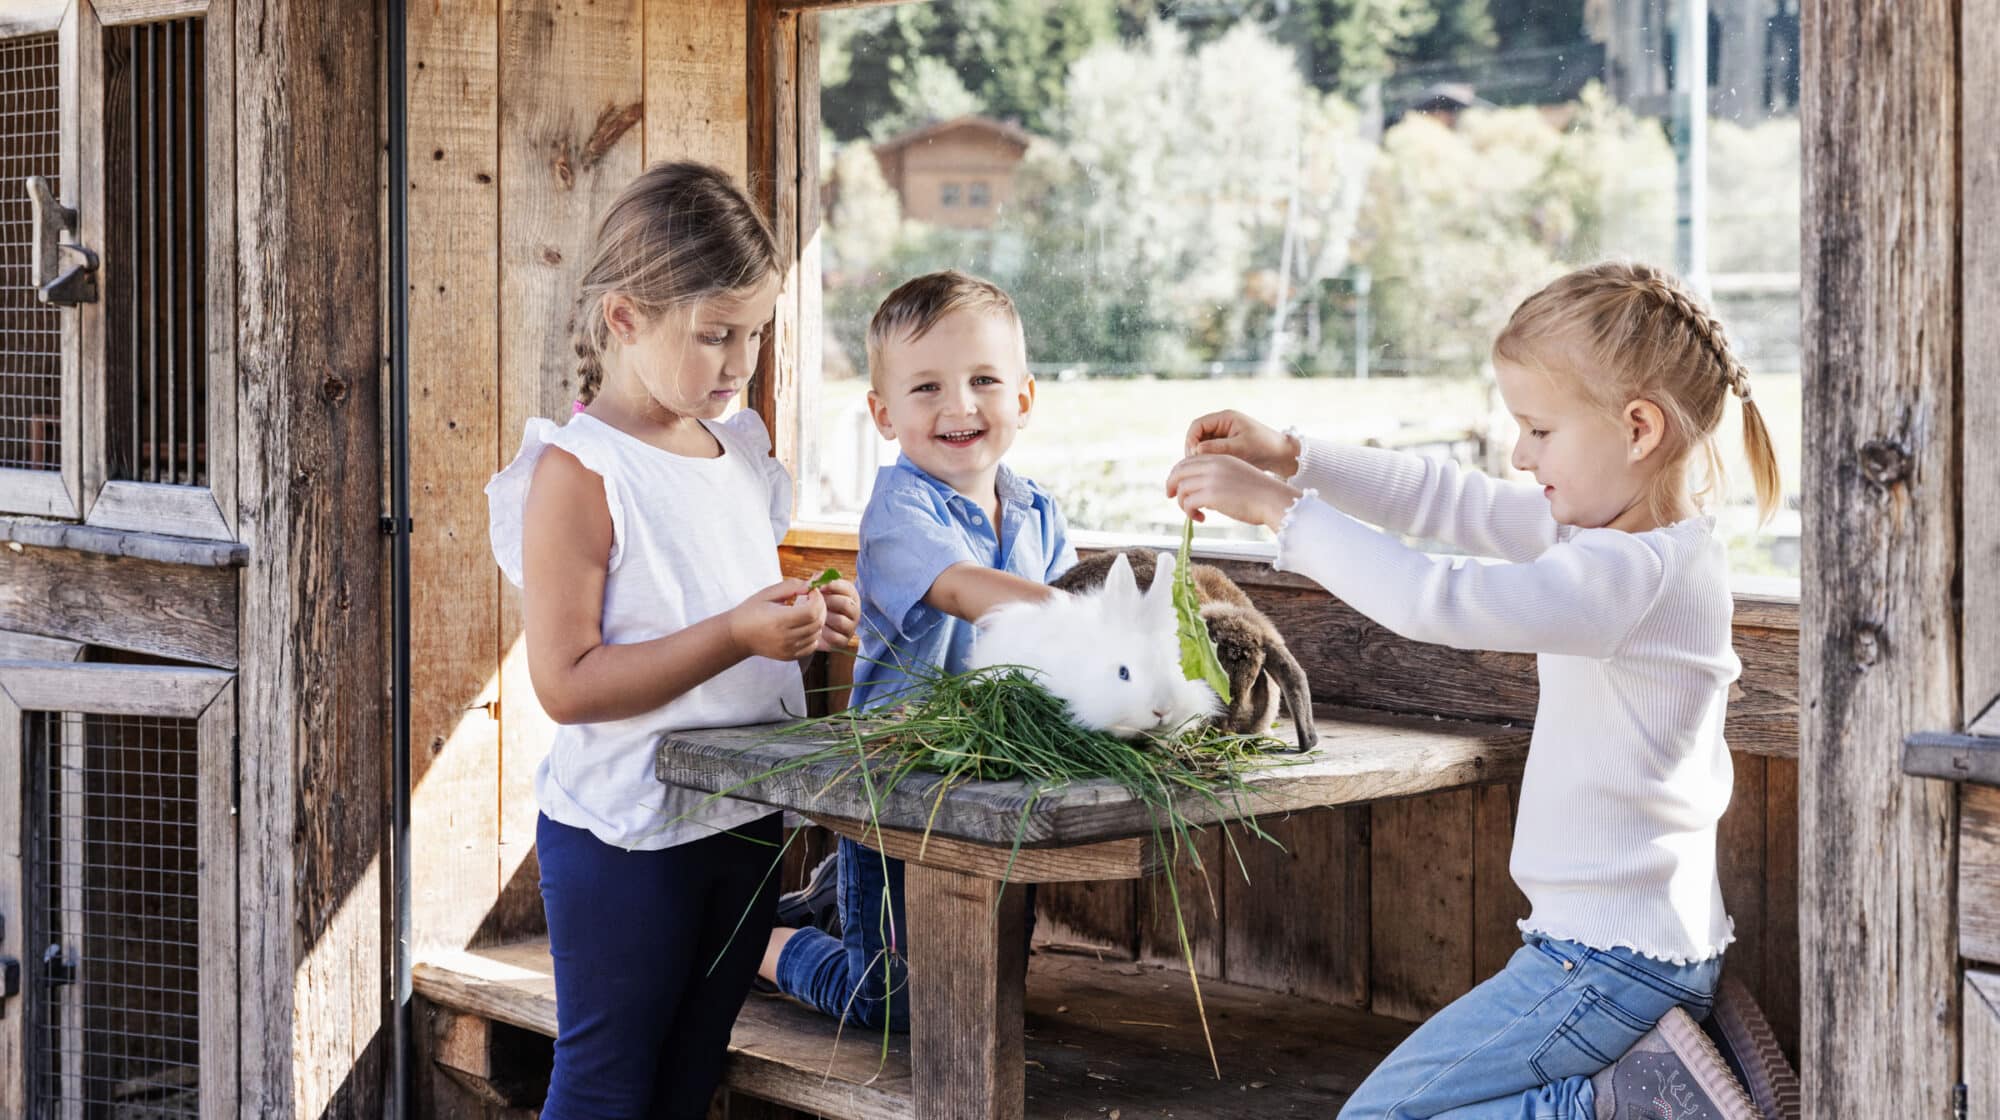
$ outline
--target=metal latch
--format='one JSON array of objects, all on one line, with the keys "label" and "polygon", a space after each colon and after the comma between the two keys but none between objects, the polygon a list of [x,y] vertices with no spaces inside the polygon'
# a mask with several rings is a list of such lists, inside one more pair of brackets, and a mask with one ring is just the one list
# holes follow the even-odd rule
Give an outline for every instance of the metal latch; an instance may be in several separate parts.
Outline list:
[{"label": "metal latch", "polygon": [[43,979],[52,986],[75,984],[77,980],[77,968],[74,958],[66,954],[60,944],[50,944],[43,953]]},{"label": "metal latch", "polygon": [[[45,176],[29,176],[25,182],[32,208],[32,281],[42,302],[66,307],[98,301],[97,273],[100,262],[97,253],[83,245],[61,240],[65,233],[75,236],[78,231],[79,216],[77,209],[62,205]],[[58,274],[63,250],[71,250],[83,256],[83,261]]]}]

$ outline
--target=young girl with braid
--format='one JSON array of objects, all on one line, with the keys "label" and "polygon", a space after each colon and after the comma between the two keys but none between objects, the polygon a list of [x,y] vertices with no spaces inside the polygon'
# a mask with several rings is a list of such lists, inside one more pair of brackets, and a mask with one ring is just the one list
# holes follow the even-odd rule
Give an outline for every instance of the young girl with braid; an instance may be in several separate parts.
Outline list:
[{"label": "young girl with braid", "polygon": [[544,1120],[706,1117],[735,1019],[761,957],[776,898],[768,877],[782,818],[767,807],[668,786],[654,776],[654,743],[662,731],[785,719],[805,710],[800,662],[816,650],[847,646],[860,611],[853,585],[839,579],[818,590],[781,574],[776,548],[792,513],[792,485],[755,410],[719,419],[750,380],[779,289],[776,242],[762,217],[722,171],[681,162],[651,167],[621,193],[604,217],[581,284],[573,330],[581,361],[581,409],[564,424],[530,419],[519,455],[487,485],[492,545],[504,574],[521,588],[528,669],[537,700],[560,726],[535,776],[540,883],[553,957],[559,1031]]},{"label": "young girl with braid", "polygon": [[[1723,735],[1728,688],[1737,677],[1725,551],[1688,468],[1720,480],[1715,434],[1729,396],[1736,396],[1759,509],[1767,519],[1779,499],[1777,464],[1746,375],[1713,316],[1669,276],[1645,265],[1601,264],[1561,277],[1519,306],[1491,349],[1499,390],[1522,430],[1511,463],[1535,482],[1505,482],[1443,462],[1385,450],[1343,447],[1275,430],[1233,411],[1197,418],[1166,488],[1193,517],[1210,510],[1278,532],[1277,568],[1304,573],[1387,628],[1417,641],[1538,654],[1539,702],[1522,784],[1510,871],[1531,904],[1522,947],[1501,971],[1428,1020],[1372,1072],[1339,1114],[1343,1118],[1754,1120],[1753,1106],[1695,1022],[1710,1011],[1731,926],[1717,881],[1716,826],[1730,799],[1733,769]],[[1363,523],[1453,545],[1490,563],[1424,554]]]}]

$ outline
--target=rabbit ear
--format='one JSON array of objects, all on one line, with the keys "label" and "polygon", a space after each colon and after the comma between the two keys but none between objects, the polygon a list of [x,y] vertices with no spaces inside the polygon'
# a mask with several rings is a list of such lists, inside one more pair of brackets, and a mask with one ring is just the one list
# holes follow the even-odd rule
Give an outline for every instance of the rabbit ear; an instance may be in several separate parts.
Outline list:
[{"label": "rabbit ear", "polygon": [[1278,683],[1282,691],[1285,707],[1296,723],[1298,748],[1302,751],[1309,751],[1316,745],[1317,737],[1309,685],[1305,671],[1283,643],[1273,638],[1267,638],[1264,648],[1265,669]]},{"label": "rabbit ear", "polygon": [[1170,599],[1176,568],[1176,558],[1173,553],[1162,552],[1156,555],[1152,581],[1146,594],[1147,600]]},{"label": "rabbit ear", "polygon": [[1103,586],[1107,595],[1136,600],[1139,595],[1134,575],[1127,557],[1122,552],[1117,555],[1105,577]]}]

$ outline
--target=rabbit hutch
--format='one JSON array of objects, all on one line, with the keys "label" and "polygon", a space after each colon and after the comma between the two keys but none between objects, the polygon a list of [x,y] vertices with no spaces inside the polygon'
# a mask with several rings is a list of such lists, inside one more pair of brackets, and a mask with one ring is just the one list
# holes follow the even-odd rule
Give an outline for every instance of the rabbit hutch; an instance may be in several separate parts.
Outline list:
[{"label": "rabbit hutch", "polygon": [[[650,162],[697,158],[737,175],[767,209],[786,265],[776,318],[749,397],[802,490],[838,491],[873,429],[834,423],[857,308],[840,295],[868,194],[887,190],[867,142],[897,151],[898,184],[942,208],[1027,206],[1050,174],[1034,140],[1060,128],[957,79],[895,87],[910,113],[865,138],[822,95],[871,72],[847,19],[897,31],[900,5],[849,0],[431,0],[309,5],[292,0],[7,0],[0,21],[0,806],[0,1117],[532,1117],[546,1092],[555,1015],[530,778],[552,732],[527,680],[519,595],[492,563],[483,490],[532,417],[567,417],[576,390],[567,324],[575,279],[603,206]],[[1712,1],[1698,35],[1752,35],[1751,59],[1791,68],[1798,156],[1795,277],[1801,435],[1797,587],[1739,591],[1733,625],[1743,670],[1728,711],[1735,794],[1719,831],[1723,890],[1737,929],[1725,971],[1751,992],[1801,1076],[1805,1116],[2000,1116],[2000,504],[2000,127],[1979,108],[2000,99],[2000,0]],[[1262,818],[1278,845],[1197,834],[1206,876],[1153,865],[1125,839],[1035,848],[1035,947],[1024,968],[992,939],[1025,905],[979,873],[1005,845],[941,844],[962,864],[911,887],[932,919],[950,917],[966,986],[887,1046],[773,997],[750,997],[712,1117],[1327,1116],[1398,1038],[1498,968],[1520,941],[1507,857],[1536,686],[1533,658],[1415,644],[1378,627],[1244,541],[1203,540],[1196,554],[1234,577],[1281,630],[1308,676],[1323,733],[1354,761],[1345,793]],[[1677,89],[1639,37],[1687,5],[1642,0],[1590,6],[1604,95],[1656,115]],[[1342,97],[1373,112],[1372,152],[1397,112],[1439,137],[1485,110],[1417,68]],[[787,572],[855,571],[856,528],[803,505],[780,552]],[[1047,2],[1006,35],[960,36],[952,50],[1032,58],[1088,4]],[[1211,26],[1145,32],[1178,5],[1102,3],[1103,27],[1242,45]],[[1093,426],[1174,448],[1191,410],[1156,430],[1106,404]],[[827,849],[831,832],[806,822],[782,862],[788,887]],[[1024,311],[1030,335],[1095,294],[1076,285]],[[1711,105],[1738,95],[1732,49],[1712,53]],[[1074,408],[1068,373],[1046,370],[1043,409]],[[820,657],[809,672],[837,690],[852,659]],[[1200,977],[1220,1078],[1190,995],[1189,970]],[[990,146],[929,143],[949,134],[1009,137],[1003,161]],[[1163,900],[1171,879],[1185,905],[1186,952]],[[1367,297],[1367,272],[1347,271],[1340,291]],[[1084,551],[1150,537],[1098,532]],[[1418,379],[1367,378],[1388,398]],[[1796,51],[1760,38],[1789,26]]]}]

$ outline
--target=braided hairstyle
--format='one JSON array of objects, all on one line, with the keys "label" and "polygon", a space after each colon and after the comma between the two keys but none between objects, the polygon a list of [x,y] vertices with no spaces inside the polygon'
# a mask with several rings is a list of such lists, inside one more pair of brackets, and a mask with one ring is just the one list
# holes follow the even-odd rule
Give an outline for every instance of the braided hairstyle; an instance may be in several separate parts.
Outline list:
[{"label": "braided hairstyle", "polygon": [[1632,400],[1645,399],[1660,407],[1666,421],[1658,453],[1665,456],[1648,503],[1656,519],[1665,522],[1683,505],[1689,459],[1701,456],[1707,478],[1692,496],[1697,502],[1713,496],[1725,477],[1715,437],[1729,395],[1741,401],[1743,437],[1761,520],[1768,520],[1779,503],[1780,477],[1769,433],[1753,397],[1748,372],[1732,351],[1722,325],[1702,302],[1666,272],[1645,264],[1605,262],[1568,273],[1529,297],[1514,312],[1492,347],[1494,360],[1563,376],[1613,416]]},{"label": "braided hairstyle", "polygon": [[762,215],[724,171],[696,162],[655,163],[619,193],[600,222],[591,255],[580,279],[570,329],[578,363],[578,399],[586,404],[596,396],[604,377],[603,357],[613,342],[604,311],[604,298],[613,292],[625,294],[648,317],[711,297],[753,286],[778,270],[779,256],[776,239]]}]

